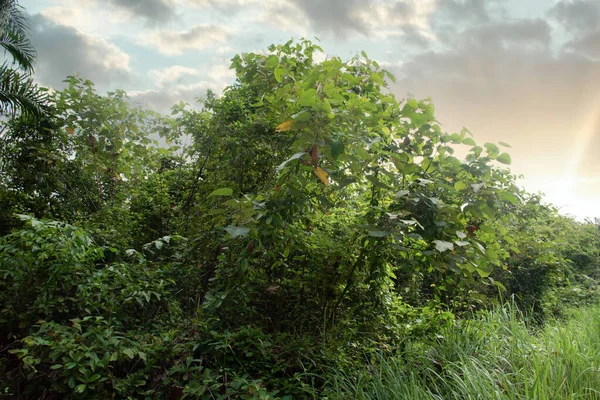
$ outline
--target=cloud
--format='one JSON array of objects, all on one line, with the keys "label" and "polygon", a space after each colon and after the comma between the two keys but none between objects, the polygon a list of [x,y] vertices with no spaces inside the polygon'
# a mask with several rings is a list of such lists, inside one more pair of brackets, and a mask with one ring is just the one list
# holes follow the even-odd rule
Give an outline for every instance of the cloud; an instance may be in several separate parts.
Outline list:
[{"label": "cloud", "polygon": [[218,11],[221,13],[228,15],[232,15],[240,13],[243,11],[245,11],[248,6],[255,6],[261,3],[261,0],[182,0],[186,3],[194,6]]},{"label": "cloud", "polygon": [[445,12],[455,19],[469,18],[474,17],[479,21],[488,20],[489,18],[487,13],[486,0],[439,0],[439,8],[441,12]]},{"label": "cloud", "polygon": [[262,24],[267,24],[282,31],[292,31],[296,34],[305,36],[314,33],[332,35],[338,39],[347,38],[349,34],[357,33],[374,39],[392,36],[409,36],[413,43],[422,42],[422,34],[416,31],[428,30],[428,17],[434,11],[437,0],[264,0],[181,0],[188,4],[230,16],[236,14],[250,15],[251,19]]},{"label": "cloud", "polygon": [[235,49],[230,46],[226,45],[218,48],[217,47],[216,53],[219,54],[231,54],[235,52]]},{"label": "cloud", "polygon": [[439,0],[437,9],[439,13],[453,22],[465,20],[474,20],[478,22],[491,20],[488,14],[488,6],[489,2],[485,0]]},{"label": "cloud", "polygon": [[436,0],[330,0],[325,2],[320,0],[280,0],[276,1],[266,1],[263,5],[261,20],[281,29],[291,29],[301,32],[311,30],[320,34],[331,34],[337,39],[348,39],[350,34],[356,33],[374,39],[383,38],[391,36],[401,36],[409,34],[416,30],[422,32],[429,31],[429,16],[435,10]]},{"label": "cloud", "polygon": [[57,88],[63,85],[62,80],[74,73],[81,73],[84,77],[102,85],[107,85],[129,81],[133,75],[129,63],[130,59],[128,54],[107,40],[91,36],[72,28],[55,24],[45,16],[38,14],[31,17],[31,24],[32,28],[31,37],[32,43],[37,50],[36,69],[36,78],[43,84]]},{"label": "cloud", "polygon": [[573,40],[569,41],[565,46],[566,49],[597,60],[600,61],[600,30],[597,31]]},{"label": "cloud", "polygon": [[186,78],[196,77],[201,75],[201,71],[198,69],[186,67],[178,65],[173,65],[173,66],[160,70],[152,69],[148,71],[148,76],[152,79],[156,86],[160,87],[164,87],[167,85],[175,83],[176,84],[183,84]]},{"label": "cloud", "polygon": [[168,113],[172,106],[179,103],[181,101],[192,104],[196,103],[197,99],[206,95],[207,90],[211,90],[218,95],[224,89],[225,85],[219,83],[206,81],[199,81],[193,84],[186,86],[173,87],[153,89],[142,91],[128,91],[128,95],[132,104],[136,106],[142,106],[161,113]]},{"label": "cloud", "polygon": [[150,23],[165,23],[171,20],[175,17],[174,5],[171,0],[109,0],[109,4],[125,11],[133,17],[139,17],[144,19]]},{"label": "cloud", "polygon": [[188,50],[197,50],[215,47],[220,44],[226,43],[230,37],[230,31],[223,26],[203,24],[191,27],[188,31],[156,31],[139,37],[137,43],[146,46],[155,48],[160,52],[167,55],[179,55]]},{"label": "cloud", "polygon": [[58,24],[73,27],[85,32],[105,37],[110,36],[121,36],[139,28],[138,24],[131,24],[135,19],[145,21],[147,26],[162,25],[172,21],[177,17],[175,0],[53,0],[52,5],[42,9],[40,13]]},{"label": "cloud", "polygon": [[[585,129],[584,122],[594,116],[598,88],[600,84],[600,62],[591,58],[577,57],[568,52],[555,52],[556,47],[552,40],[552,29],[545,21],[538,19],[522,19],[504,22],[490,21],[476,25],[469,29],[454,31],[443,47],[418,54],[399,65],[392,65],[391,69],[399,80],[392,90],[403,98],[409,91],[419,98],[432,97],[438,118],[446,130],[452,132],[460,130],[464,124],[473,132],[477,143],[504,141],[514,146],[509,151],[513,157],[512,171],[526,174],[527,182],[544,181],[570,172],[569,155],[575,150],[577,133]],[[587,169],[600,170],[600,159],[587,153],[577,160]],[[590,51],[597,49],[598,37],[594,36],[588,41],[574,42],[569,46]]]},{"label": "cloud", "polygon": [[465,45],[470,46],[475,45],[480,47],[495,48],[511,46],[522,46],[529,48],[540,46],[546,48],[551,44],[551,29],[547,22],[541,19],[523,19],[513,21],[489,23],[462,32],[460,38]]},{"label": "cloud", "polygon": [[162,69],[148,71],[148,75],[157,88],[143,91],[132,91],[128,93],[133,104],[146,106],[156,111],[167,112],[172,106],[180,101],[195,103],[196,99],[205,95],[207,90],[211,90],[219,95],[225,87],[233,83],[235,79],[235,72],[229,69],[227,60],[219,58],[213,58],[209,66],[203,66],[196,68],[175,65]]},{"label": "cloud", "polygon": [[366,2],[359,0],[330,0],[325,2],[320,0],[291,0],[290,3],[303,13],[309,19],[312,26],[318,29],[332,31],[339,34],[346,32],[355,30],[361,33],[367,33],[365,25],[361,22],[360,11]]},{"label": "cloud", "polygon": [[562,25],[568,31],[579,33],[583,33],[593,31],[600,29],[600,3],[596,0],[562,0],[549,10],[548,15],[553,18]]}]

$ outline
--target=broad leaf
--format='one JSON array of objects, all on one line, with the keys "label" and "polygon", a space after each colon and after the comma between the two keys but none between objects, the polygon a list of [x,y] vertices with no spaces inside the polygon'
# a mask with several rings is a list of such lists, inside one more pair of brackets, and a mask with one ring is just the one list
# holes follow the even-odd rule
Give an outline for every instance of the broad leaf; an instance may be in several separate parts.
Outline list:
[{"label": "broad leaf", "polygon": [[344,149],[344,145],[342,139],[338,139],[334,141],[333,142],[331,146],[331,153],[333,158],[336,159],[340,156],[339,155],[343,153]]},{"label": "broad leaf", "polygon": [[458,191],[463,191],[467,189],[468,187],[466,183],[462,181],[459,181],[454,184],[454,188]]},{"label": "broad leaf", "polygon": [[249,228],[243,227],[238,227],[230,225],[224,228],[229,234],[231,238],[243,237],[247,236],[250,230]]},{"label": "broad leaf", "polygon": [[499,163],[510,165],[511,163],[511,159],[510,155],[506,153],[501,153],[496,159],[496,161],[501,162]]},{"label": "broad leaf", "polygon": [[433,243],[435,243],[435,248],[440,252],[444,252],[449,250],[452,251],[454,250],[454,246],[453,243],[445,241],[439,240],[434,240]]}]

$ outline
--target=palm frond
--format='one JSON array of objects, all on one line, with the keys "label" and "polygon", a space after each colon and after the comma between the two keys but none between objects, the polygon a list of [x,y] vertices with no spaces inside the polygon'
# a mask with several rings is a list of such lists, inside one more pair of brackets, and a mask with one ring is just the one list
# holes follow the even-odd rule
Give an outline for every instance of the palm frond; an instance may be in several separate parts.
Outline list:
[{"label": "palm frond", "polygon": [[13,10],[16,6],[16,0],[0,0],[0,24],[1,26],[5,26],[8,22],[11,16],[12,9]]},{"label": "palm frond", "polygon": [[34,61],[36,52],[28,37],[29,25],[26,15],[17,4],[15,0],[0,0],[0,47],[4,48],[10,54],[21,69],[29,72],[33,71]]},{"label": "palm frond", "polygon": [[24,8],[16,3],[17,2],[13,0],[8,1],[12,1],[14,5],[10,10],[10,16],[9,23],[10,29],[25,35],[29,32],[30,28],[29,20],[26,12]]},{"label": "palm frond", "polygon": [[29,114],[37,117],[41,117],[47,115],[49,110],[47,103],[47,92],[39,88],[27,74],[23,74],[16,70],[12,69],[5,63],[0,68],[0,114],[4,115]]},{"label": "palm frond", "polygon": [[13,58],[20,68],[26,71],[32,71],[33,69],[36,52],[28,38],[16,34],[10,31],[0,32],[0,47],[4,48]]}]

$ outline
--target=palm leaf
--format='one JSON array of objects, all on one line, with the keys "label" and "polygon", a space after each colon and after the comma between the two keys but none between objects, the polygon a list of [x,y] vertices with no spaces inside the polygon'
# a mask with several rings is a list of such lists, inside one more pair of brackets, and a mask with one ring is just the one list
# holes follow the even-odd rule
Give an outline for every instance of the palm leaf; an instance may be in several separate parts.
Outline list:
[{"label": "palm leaf", "polygon": [[47,92],[39,88],[27,74],[23,74],[15,70],[8,67],[6,63],[0,66],[0,114],[13,116],[19,113],[24,114],[30,114],[37,117],[41,117],[48,114],[47,96]]},{"label": "palm leaf", "polygon": [[28,37],[29,25],[26,15],[18,5],[15,0],[0,0],[0,47],[3,47],[13,58],[20,68],[26,71],[33,71],[34,60],[36,53]]},{"label": "palm leaf", "polygon": [[0,33],[0,46],[4,48],[10,54],[21,69],[28,71],[32,71],[33,69],[34,60],[36,53],[28,38],[22,36],[16,35],[12,32],[4,31]]}]

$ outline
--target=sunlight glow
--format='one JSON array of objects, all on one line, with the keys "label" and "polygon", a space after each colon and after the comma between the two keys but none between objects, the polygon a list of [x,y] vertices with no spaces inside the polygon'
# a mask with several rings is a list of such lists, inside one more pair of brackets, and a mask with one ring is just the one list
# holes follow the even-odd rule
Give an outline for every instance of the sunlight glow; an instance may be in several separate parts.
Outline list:
[{"label": "sunlight glow", "polygon": [[579,169],[587,151],[595,136],[600,133],[600,93],[592,103],[587,115],[573,140],[573,145],[569,154],[563,176],[560,180],[556,181],[553,186],[552,191],[547,193],[549,200],[559,207],[565,206],[564,211],[575,215],[579,217],[588,216],[592,216],[598,213],[597,205],[588,203],[582,210],[583,203],[580,202],[577,195],[577,186],[588,183],[590,179],[579,176]]}]

